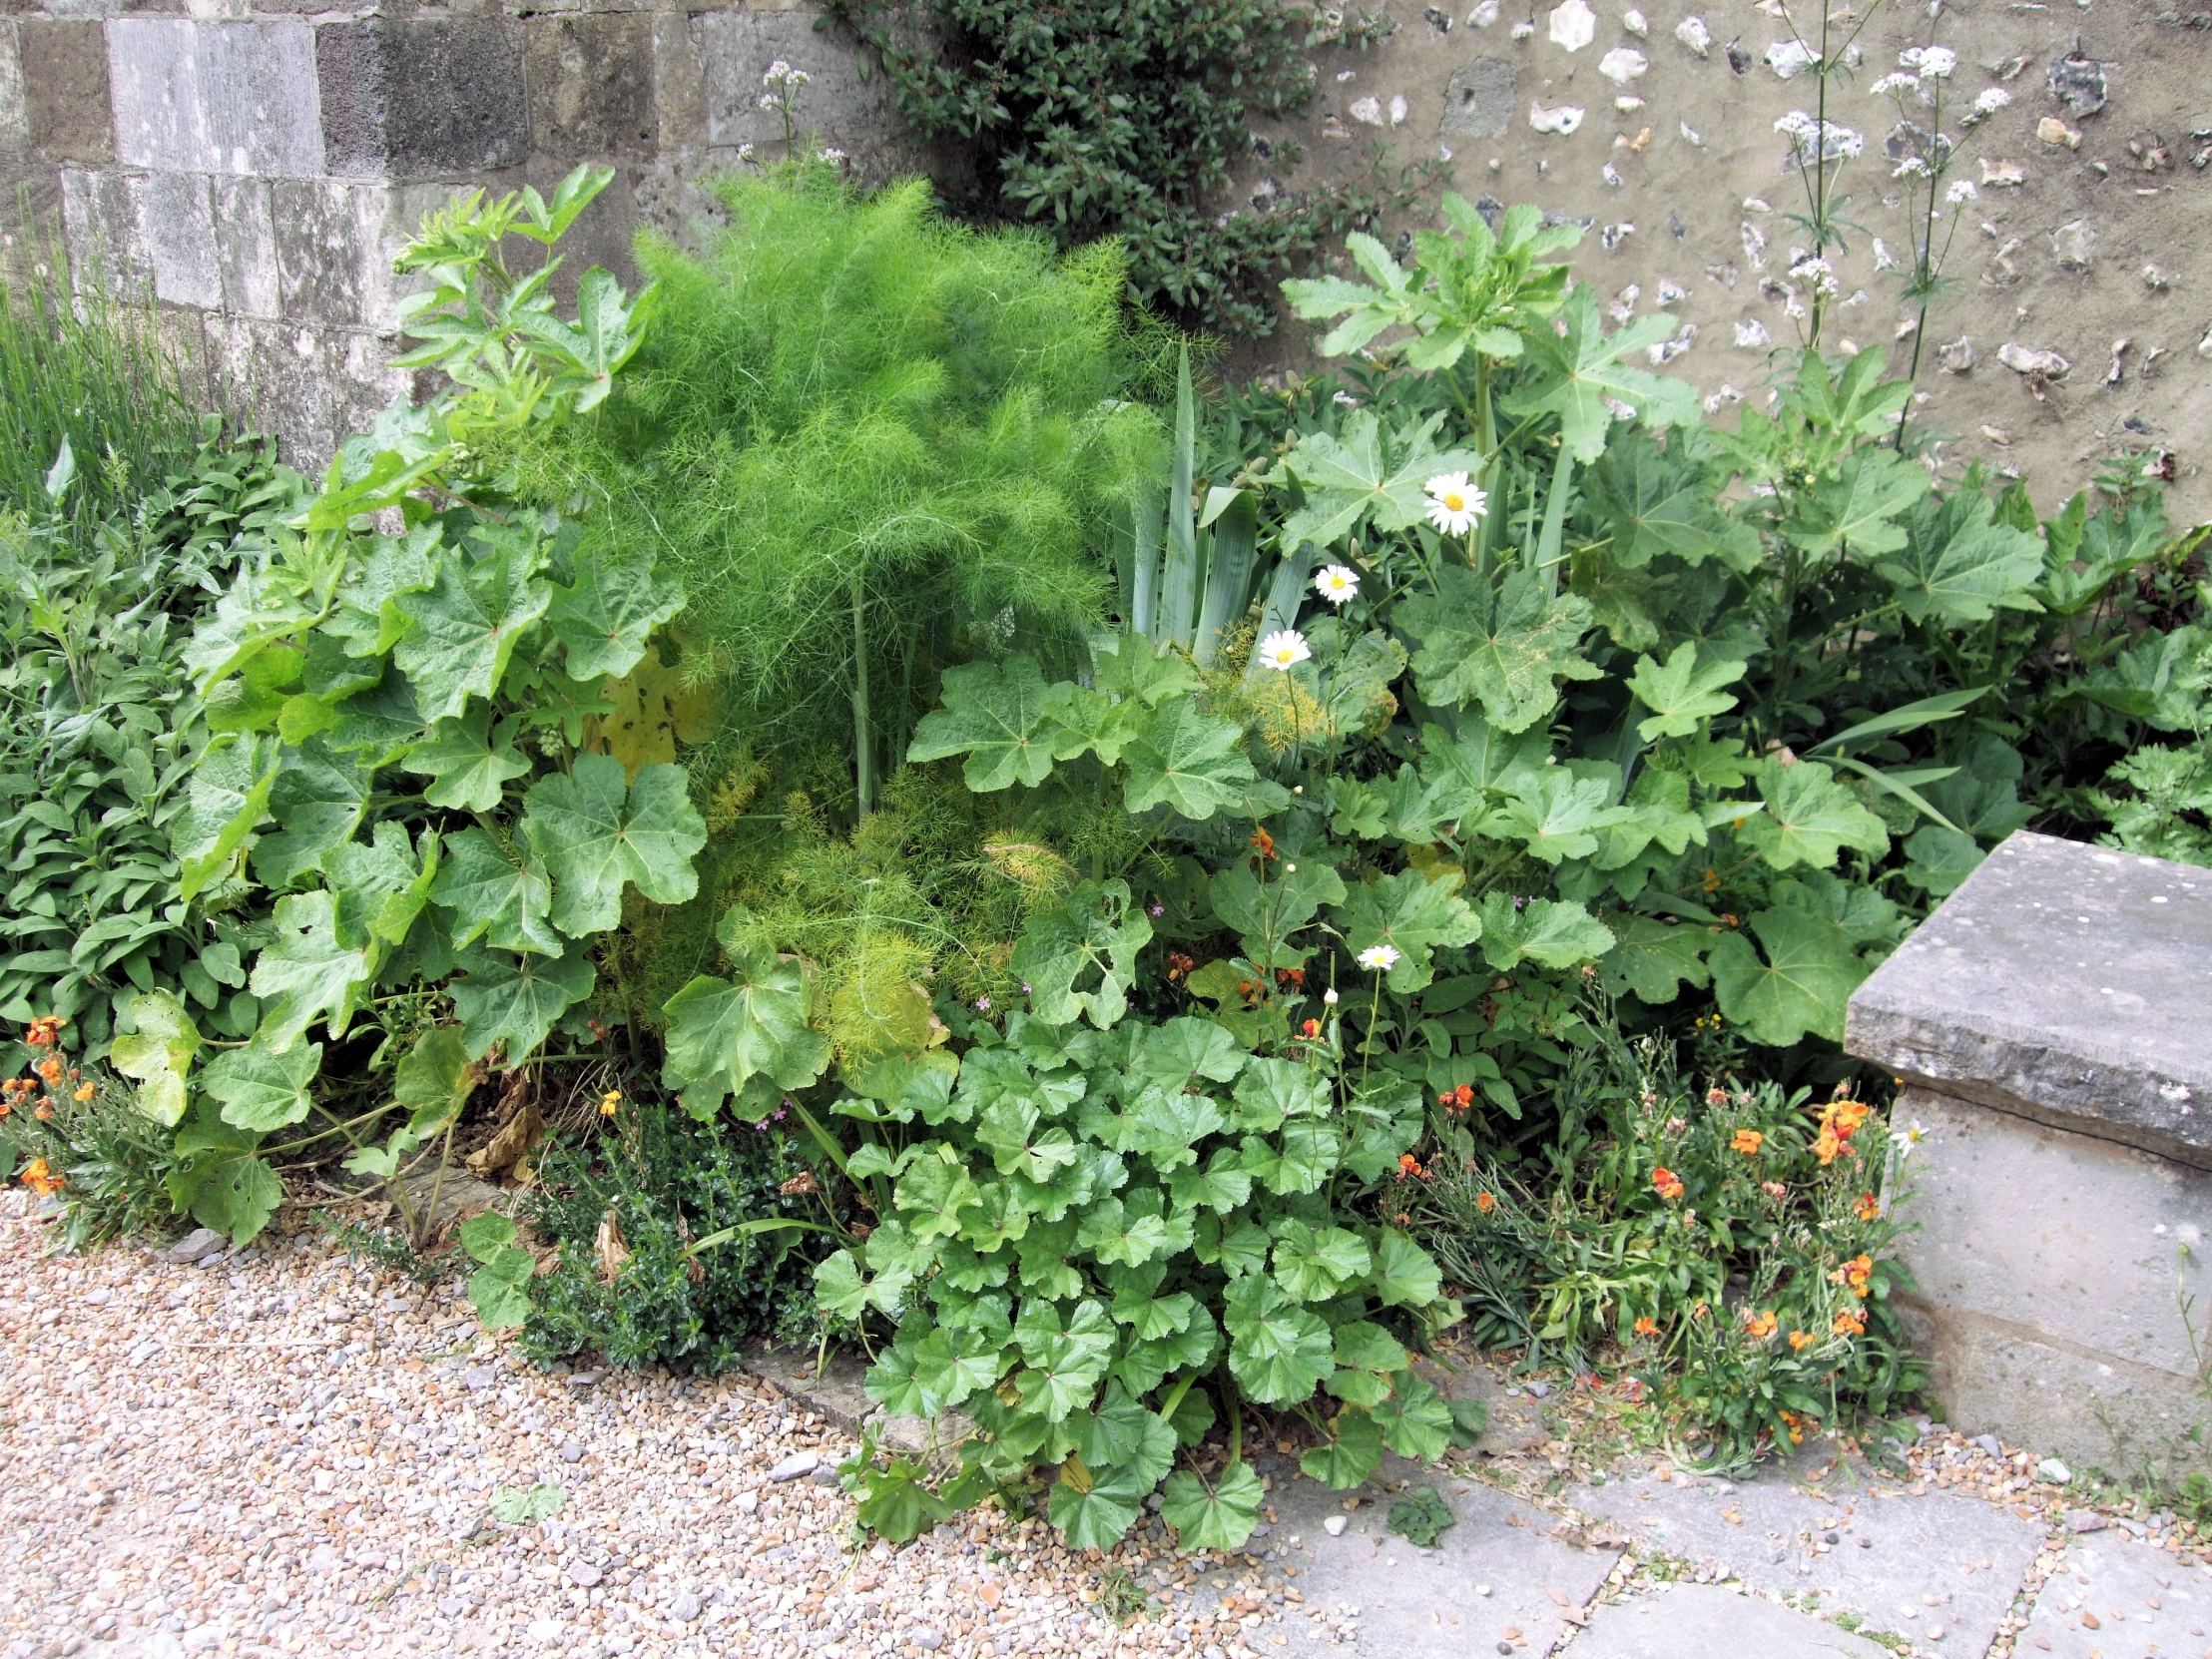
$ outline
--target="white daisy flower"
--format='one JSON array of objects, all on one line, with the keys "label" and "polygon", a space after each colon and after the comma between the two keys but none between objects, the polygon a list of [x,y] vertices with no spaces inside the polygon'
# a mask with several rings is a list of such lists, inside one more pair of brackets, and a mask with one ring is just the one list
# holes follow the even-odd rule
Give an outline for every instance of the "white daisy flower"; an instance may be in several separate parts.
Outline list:
[{"label": "white daisy flower", "polygon": [[1376,944],[1359,953],[1357,960],[1360,966],[1379,972],[1385,972],[1395,966],[1399,959],[1399,952],[1387,944]]},{"label": "white daisy flower", "polygon": [[1900,1164],[1905,1161],[1928,1134],[1926,1126],[1916,1120],[1909,1128],[1893,1129],[1889,1138]]},{"label": "white daisy flower", "polygon": [[1281,630],[1265,637],[1260,643],[1258,649],[1260,660],[1266,667],[1281,672],[1309,659],[1312,653],[1308,642],[1297,630]]},{"label": "white daisy flower", "polygon": [[1481,489],[1470,487],[1465,472],[1455,472],[1431,477],[1423,487],[1428,499],[1428,520],[1439,530],[1448,534],[1465,534],[1486,511],[1486,495]]},{"label": "white daisy flower", "polygon": [[1359,588],[1359,578],[1356,572],[1340,564],[1333,564],[1323,568],[1314,579],[1314,586],[1318,594],[1330,604],[1341,607],[1356,596]]}]

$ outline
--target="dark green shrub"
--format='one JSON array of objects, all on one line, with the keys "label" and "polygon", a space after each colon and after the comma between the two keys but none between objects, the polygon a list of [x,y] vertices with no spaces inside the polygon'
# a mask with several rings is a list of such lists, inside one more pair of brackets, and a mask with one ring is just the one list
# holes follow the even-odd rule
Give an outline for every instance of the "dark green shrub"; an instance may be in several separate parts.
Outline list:
[{"label": "dark green shrub", "polygon": [[1233,334],[1266,334],[1276,323],[1275,282],[1309,268],[1336,238],[1416,194],[1443,171],[1433,161],[1389,184],[1377,146],[1367,178],[1280,200],[1267,211],[1222,214],[1214,197],[1255,144],[1250,119],[1304,111],[1315,85],[1309,49],[1336,41],[1361,44],[1388,27],[1363,15],[1353,25],[1275,0],[1224,0],[1211,4],[1041,4],[1036,0],[841,0],[832,8],[878,53],[901,112],[922,140],[968,148],[973,184],[950,198],[956,210],[985,222],[1041,225],[1064,247],[1114,236],[1128,250],[1128,292],[1141,303],[1168,308],[1198,326]]},{"label": "dark green shrub", "polygon": [[[793,1121],[778,1111],[760,1124],[723,1120],[700,1125],[654,1100],[622,1105],[612,1133],[554,1142],[541,1166],[542,1188],[529,1202],[528,1214],[540,1236],[560,1249],[560,1267],[530,1285],[534,1306],[522,1339],[526,1351],[545,1361],[591,1351],[617,1367],[684,1366],[719,1372],[738,1364],[742,1342],[759,1336],[789,1344],[813,1344],[822,1331],[813,1296],[813,1265],[829,1252],[823,1234],[799,1228],[738,1234],[692,1253],[695,1245],[736,1224],[778,1218],[826,1225],[831,1218]],[[616,1240],[629,1256],[612,1255]]]}]

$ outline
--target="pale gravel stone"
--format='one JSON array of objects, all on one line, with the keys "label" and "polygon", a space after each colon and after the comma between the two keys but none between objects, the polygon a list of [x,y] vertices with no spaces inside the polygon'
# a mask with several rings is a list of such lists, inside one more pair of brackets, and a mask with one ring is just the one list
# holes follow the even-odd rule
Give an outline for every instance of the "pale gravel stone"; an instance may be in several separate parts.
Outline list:
[{"label": "pale gravel stone", "polygon": [[[782,1464],[828,1471],[855,1450],[854,1437],[750,1377],[544,1376],[476,1327],[457,1281],[428,1292],[303,1243],[270,1239],[205,1272],[144,1249],[116,1246],[85,1260],[42,1255],[46,1237],[19,1193],[0,1198],[0,1458],[41,1478],[0,1482],[0,1653],[58,1651],[74,1639],[109,1659],[213,1653],[429,1659],[543,1654],[768,1659],[897,1652],[933,1634],[947,1655],[1189,1654],[1272,1643],[1189,1605],[1195,1574],[1225,1570],[1179,1554],[1154,1517],[1106,1563],[1073,1557],[1037,1522],[976,1510],[903,1548],[847,1552],[853,1501],[834,1483],[769,1477]],[[1118,1628],[1086,1603],[1104,1566],[1122,1566],[1168,1603],[1168,1616]],[[562,1484],[568,1504],[545,1526],[505,1528],[488,1519],[493,1487]],[[1174,1591],[1156,1589],[1156,1566],[1176,1576]]]}]

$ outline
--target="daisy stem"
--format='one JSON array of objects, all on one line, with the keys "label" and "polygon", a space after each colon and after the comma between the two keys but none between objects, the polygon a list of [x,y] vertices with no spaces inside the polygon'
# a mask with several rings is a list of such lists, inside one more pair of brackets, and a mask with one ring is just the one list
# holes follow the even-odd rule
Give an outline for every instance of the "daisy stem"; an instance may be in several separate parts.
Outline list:
[{"label": "daisy stem", "polygon": [[1382,973],[1378,970],[1375,980],[1369,1025],[1363,1040],[1363,1061],[1360,1092],[1364,1095],[1375,1041],[1375,1029],[1379,1012]]}]

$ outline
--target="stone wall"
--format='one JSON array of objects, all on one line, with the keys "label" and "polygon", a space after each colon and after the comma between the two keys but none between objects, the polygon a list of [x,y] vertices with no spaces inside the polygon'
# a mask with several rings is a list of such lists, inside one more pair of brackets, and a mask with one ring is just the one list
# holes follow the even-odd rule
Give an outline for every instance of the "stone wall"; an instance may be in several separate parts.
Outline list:
[{"label": "stone wall", "polygon": [[[802,121],[871,178],[914,166],[878,77],[862,78],[852,46],[811,10],[482,0],[436,11],[404,0],[365,12],[278,12],[247,1],[0,0],[0,183],[61,224],[80,272],[151,284],[179,331],[307,458],[394,392],[390,254],[423,213],[458,185],[549,184],[581,160],[615,165],[618,181],[583,225],[570,263],[622,265],[638,226],[677,228],[711,205],[697,183],[753,145],[774,154],[782,124],[759,106],[762,70],[779,56],[811,72]],[[1956,137],[1978,198],[1959,224],[1926,353],[1924,418],[1953,437],[1943,453],[2024,472],[2047,507],[2119,448],[2174,451],[2176,518],[2212,518],[2202,434],[2212,427],[2212,14],[2155,0],[2015,0],[1971,6],[1884,0],[1857,41],[1863,67],[1830,114],[1870,141],[1844,174],[1852,233],[1831,342],[1887,343],[1901,366],[1912,345],[1894,272],[1911,240],[1881,146],[1896,112],[1866,91],[1909,44],[1956,49],[1955,108],[1994,88],[2010,102]],[[1378,141],[1388,169],[1448,155],[1454,187],[1471,198],[1533,202],[1592,226],[1577,267],[1623,314],[1662,307],[1683,320],[1666,367],[1695,381],[1716,407],[1763,396],[1796,327],[1785,288],[1798,185],[1775,121],[1810,102],[1810,82],[1788,68],[1783,0],[1692,0],[1429,7],[1391,0],[1395,31],[1368,51],[1317,46],[1315,107],[1299,121],[1266,124],[1222,211],[1251,212],[1363,171]],[[1296,326],[1235,359],[1247,373],[1301,360],[1306,334]],[[2020,373],[2023,352],[2057,352],[2063,373]]]},{"label": "stone wall", "polygon": [[[714,207],[696,181],[738,163],[745,144],[781,147],[781,120],[759,107],[762,71],[779,57],[815,73],[805,112],[811,128],[872,175],[892,172],[899,152],[879,80],[862,82],[855,58],[814,27],[815,13],[788,9],[570,8],[291,14],[194,5],[190,14],[77,5],[0,16],[0,178],[65,245],[78,278],[150,289],[214,378],[308,462],[408,386],[387,364],[396,347],[393,255],[424,216],[461,187],[549,187],[581,161],[613,165],[617,180],[570,236],[567,276],[598,262],[628,272],[632,239],[642,225],[679,226]],[[37,259],[45,250],[38,230],[14,239],[13,260]]]}]

